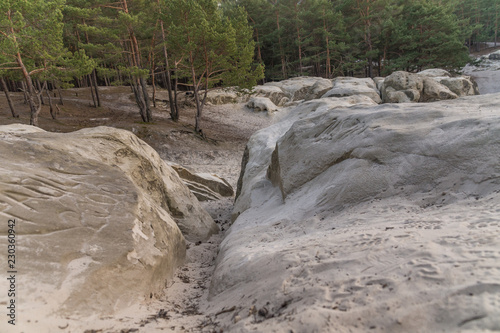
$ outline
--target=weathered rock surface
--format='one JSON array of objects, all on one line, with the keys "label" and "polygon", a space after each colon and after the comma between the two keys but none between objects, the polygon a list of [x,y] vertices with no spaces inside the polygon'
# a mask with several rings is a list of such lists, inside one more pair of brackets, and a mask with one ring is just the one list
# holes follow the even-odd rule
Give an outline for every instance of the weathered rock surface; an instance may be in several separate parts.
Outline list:
[{"label": "weathered rock surface", "polygon": [[480,95],[476,82],[469,76],[452,76],[448,71],[441,69],[428,69],[418,73],[418,75],[431,78],[436,81],[445,86],[455,94],[459,97],[474,95]]},{"label": "weathered rock surface", "polygon": [[355,325],[360,332],[372,330],[426,332],[444,331],[451,332],[495,330],[500,324],[500,308],[490,302],[500,297],[498,278],[500,241],[498,237],[500,188],[500,108],[500,94],[476,96],[425,104],[389,104],[333,109],[317,100],[301,104],[284,120],[256,133],[249,141],[241,191],[235,206],[237,218],[222,243],[211,287],[211,300],[222,309],[238,304],[241,309],[238,322],[232,319],[231,314],[218,316],[224,331],[239,332],[262,331],[349,331]]},{"label": "weathered rock surface", "polygon": [[248,94],[239,91],[235,88],[231,87],[229,88],[217,89],[208,91],[207,96],[207,103],[215,105],[229,104],[245,102],[248,100]]},{"label": "weathered rock surface", "polygon": [[475,82],[470,76],[462,76],[454,77],[447,71],[440,69],[428,69],[417,74],[400,71],[393,73],[385,79],[381,90],[382,98],[385,103],[425,102],[432,102],[440,100],[454,99],[460,97],[474,95],[478,95],[479,91]]},{"label": "weathered rock surface", "polygon": [[439,82],[447,87],[454,93],[459,97],[475,95],[479,95],[480,93],[476,81],[469,76],[459,76],[461,77],[439,78]]},{"label": "weathered rock surface", "polygon": [[230,197],[234,195],[234,191],[230,184],[224,179],[216,175],[208,173],[199,173],[177,164],[169,162],[168,164],[175,170],[182,180],[188,187],[198,200],[203,201],[219,200],[222,197]]},{"label": "weathered rock surface", "polygon": [[333,87],[333,84],[331,80],[325,79],[321,79],[317,78],[319,79],[308,89],[307,93],[304,98],[306,100],[311,100],[320,98],[328,91]]},{"label": "weathered rock surface", "polygon": [[454,99],[458,98],[458,95],[454,93],[446,86],[429,77],[423,77],[422,81],[423,83],[423,87],[420,102],[431,102],[443,100]]},{"label": "weathered rock surface", "polygon": [[500,52],[496,51],[498,52],[494,52],[490,54],[489,53],[488,59],[491,60],[500,60]]},{"label": "weathered rock surface", "polygon": [[318,77],[297,77],[277,82],[271,82],[264,84],[267,86],[275,86],[280,88],[288,97],[291,101],[306,100],[310,100],[320,98],[328,89],[332,87],[332,83],[331,80],[326,79]]},{"label": "weathered rock surface", "polygon": [[282,106],[290,100],[288,96],[281,88],[277,86],[267,85],[260,85],[253,88],[252,92],[255,97],[266,97],[271,100],[274,104],[278,106]]},{"label": "weathered rock surface", "polygon": [[421,76],[432,77],[440,77],[438,78],[445,77],[451,77],[451,74],[447,71],[443,69],[439,69],[436,68],[432,69],[428,69],[418,72],[417,74]]},{"label": "weathered rock surface", "polygon": [[[176,267],[183,263],[185,252],[185,237],[191,241],[204,240],[219,230],[211,217],[204,211],[173,169],[163,162],[154,150],[130,132],[113,128],[101,127],[63,134],[46,132],[26,125],[0,126],[0,153],[2,160],[0,171],[0,214],[4,220],[0,228],[0,243],[6,249],[7,219],[16,219],[18,275],[19,287],[22,292],[22,304],[17,315],[27,317],[31,311],[48,315],[73,315],[110,314],[132,303],[139,302],[161,293]],[[5,268],[6,256],[1,256],[0,261]]]},{"label": "weathered rock surface", "polygon": [[369,78],[338,77],[333,80],[333,88],[325,93],[322,97],[341,97],[359,95],[363,95],[369,97],[377,103],[381,103],[382,102],[379,91],[373,79]]},{"label": "weathered rock surface", "polygon": [[396,71],[385,78],[381,92],[383,103],[398,103],[417,102],[420,100],[423,87],[423,78],[417,74],[400,71]]},{"label": "weathered rock surface", "polygon": [[383,83],[385,79],[385,77],[374,77],[373,80],[376,86],[378,91],[380,92],[382,89]]},{"label": "weathered rock surface", "polygon": [[[236,219],[239,214],[243,212],[251,206],[253,200],[260,201],[266,199],[263,197],[255,196],[254,193],[267,181],[265,177],[270,159],[275,147],[277,139],[283,135],[297,120],[304,118],[312,114],[319,113],[338,108],[353,107],[357,105],[362,106],[371,106],[378,105],[370,97],[360,95],[339,98],[335,97],[318,99],[302,103],[297,107],[291,110],[289,114],[280,121],[258,132],[252,136],[246,148],[242,165],[241,173],[236,194],[237,201],[235,203],[232,219]],[[241,184],[246,184],[244,188]]]},{"label": "weathered rock surface", "polygon": [[270,113],[278,110],[278,108],[269,98],[265,97],[251,97],[246,106],[251,109],[255,111],[266,111],[270,112]]}]

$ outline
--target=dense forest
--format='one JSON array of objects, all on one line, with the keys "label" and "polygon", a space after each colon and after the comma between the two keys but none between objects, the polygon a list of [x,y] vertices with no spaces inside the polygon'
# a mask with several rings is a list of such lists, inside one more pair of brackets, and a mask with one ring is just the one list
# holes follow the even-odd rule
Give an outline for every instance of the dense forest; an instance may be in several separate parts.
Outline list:
[{"label": "dense forest", "polygon": [[[285,79],[293,76],[311,75],[331,78],[337,76],[382,76],[395,70],[415,71],[432,67],[458,69],[470,61],[469,51],[480,46],[482,42],[497,42],[500,0],[220,0],[1,0],[0,5],[0,84],[8,99],[8,91],[23,91],[31,112],[31,123],[36,125],[43,92],[74,86],[90,87],[96,108],[100,105],[98,86],[127,85],[131,87],[143,121],[152,122],[151,104],[155,100],[148,93],[147,86],[153,86],[153,95],[157,85],[168,89],[172,120],[178,120],[177,94],[179,90],[193,90],[197,108],[196,127],[197,131],[208,89],[219,86],[237,86],[247,89],[260,81]],[[11,107],[14,118],[17,112]]]}]

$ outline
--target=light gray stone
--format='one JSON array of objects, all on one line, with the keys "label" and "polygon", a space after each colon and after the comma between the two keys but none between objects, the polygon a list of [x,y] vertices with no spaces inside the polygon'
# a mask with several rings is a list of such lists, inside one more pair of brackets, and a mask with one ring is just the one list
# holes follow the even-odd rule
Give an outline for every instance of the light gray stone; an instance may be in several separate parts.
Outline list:
[{"label": "light gray stone", "polygon": [[178,164],[167,162],[173,168],[195,196],[201,201],[219,200],[222,197],[230,197],[234,195],[234,191],[230,184],[224,179],[216,175],[207,173],[198,173]]},{"label": "light gray stone", "polygon": [[247,104],[246,105],[247,107],[256,111],[267,111],[270,113],[278,110],[278,108],[269,98],[263,97],[251,97]]},{"label": "light gray stone", "polygon": [[338,77],[333,80],[333,88],[325,93],[321,98],[332,97],[341,97],[357,95],[364,95],[369,97],[377,103],[381,103],[380,94],[374,81],[370,78],[362,78],[342,77]]},{"label": "light gray stone", "polygon": [[[500,171],[498,161],[500,154],[500,94],[475,96],[423,104],[388,104],[331,109],[317,100],[303,103],[290,113],[290,117],[254,134],[249,141],[241,192],[235,205],[236,219],[221,245],[210,289],[210,301],[221,309],[232,307],[236,298],[241,309],[261,309],[262,314],[271,314],[267,320],[255,321],[255,316],[243,316],[236,323],[229,315],[220,319],[228,331],[275,331],[292,329],[297,332],[316,331],[347,332],[355,321],[360,331],[368,331],[373,327],[382,330],[434,332],[467,329],[486,331],[496,327],[500,313],[499,307],[485,306],[499,290],[494,276],[499,242],[497,235]],[[481,319],[469,321],[475,310],[481,311]],[[394,310],[377,316],[381,308]],[[283,321],[279,316],[294,312]],[[428,295],[429,286],[435,289]]]},{"label": "light gray stone", "polygon": [[[191,241],[205,240],[219,228],[182,182],[175,171],[165,163],[153,149],[130,132],[106,127],[100,127],[62,134],[46,132],[27,125],[0,126],[0,153],[2,160],[0,171],[0,214],[5,221],[0,227],[0,245],[6,249],[7,219],[15,219],[18,239],[17,259],[20,264],[18,278],[22,283],[22,304],[30,304],[31,311],[53,315],[106,315],[137,302],[161,295],[175,268],[183,263],[185,252],[185,237]],[[7,256],[1,256],[0,261],[3,267]],[[29,314],[24,311],[21,315],[26,318]]]},{"label": "light gray stone", "polygon": [[435,69],[428,69],[418,72],[417,74],[421,76],[432,77],[439,77],[437,78],[446,77],[451,77],[452,75],[447,71],[443,69],[439,69],[433,68]]},{"label": "light gray stone", "polygon": [[420,102],[432,102],[441,100],[445,100],[458,98],[457,94],[453,93],[449,88],[442,84],[429,77],[423,77],[423,88],[421,97]]},{"label": "light gray stone", "polygon": [[420,100],[423,87],[423,78],[417,74],[410,73],[398,70],[385,78],[381,92],[383,103],[396,103],[417,102]]},{"label": "light gray stone", "polygon": [[270,99],[274,104],[278,106],[282,106],[291,100],[288,96],[280,87],[272,85],[258,85],[252,89],[252,96],[257,97],[266,97]]},{"label": "light gray stone", "polygon": [[460,76],[458,77],[442,78],[438,81],[447,87],[454,93],[459,97],[475,95],[479,95],[479,90],[476,82],[469,76]]}]

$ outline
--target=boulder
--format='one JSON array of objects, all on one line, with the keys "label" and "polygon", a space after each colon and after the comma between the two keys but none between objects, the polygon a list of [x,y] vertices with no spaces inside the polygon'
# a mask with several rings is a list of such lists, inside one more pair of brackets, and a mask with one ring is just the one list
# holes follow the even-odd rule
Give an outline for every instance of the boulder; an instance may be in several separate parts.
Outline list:
[{"label": "boulder", "polygon": [[333,80],[333,88],[325,93],[321,98],[332,97],[341,97],[357,95],[364,95],[369,97],[377,103],[381,103],[381,100],[379,92],[375,83],[371,78],[338,77]]},{"label": "boulder", "polygon": [[[4,221],[0,227],[1,248],[7,248],[7,219],[16,220],[15,231],[18,238],[17,254],[19,287],[23,296],[18,312],[19,318],[28,318],[32,314],[51,316],[66,316],[109,315],[127,306],[162,294],[166,283],[172,276],[175,268],[183,263],[186,249],[185,238],[192,241],[202,241],[218,231],[218,227],[182,182],[175,171],[165,163],[153,149],[128,131],[105,127],[100,127],[62,134],[48,132],[26,125],[0,126],[0,153],[2,157],[0,172],[0,211]],[[6,267],[6,256],[0,256],[1,266]]]},{"label": "boulder", "polygon": [[216,175],[208,173],[198,173],[180,165],[170,162],[167,163],[173,168],[195,196],[201,201],[205,201],[218,200],[222,197],[231,197],[234,195],[234,191],[230,184],[224,179]]},{"label": "boulder", "polygon": [[288,96],[281,88],[277,86],[267,85],[259,85],[254,87],[252,91],[253,96],[258,97],[266,97],[270,99],[274,104],[278,106],[282,106],[290,100]]},{"label": "boulder", "polygon": [[373,78],[373,80],[374,81],[378,91],[380,92],[382,89],[383,83],[385,79],[385,77],[377,77]]},{"label": "boulder", "polygon": [[410,73],[402,71],[397,71],[386,77],[384,81],[381,92],[383,103],[397,103],[418,102],[421,97],[421,93],[423,89],[423,78],[417,74]]},{"label": "boulder", "polygon": [[479,95],[479,91],[477,83],[469,76],[461,76],[457,77],[450,77],[440,78],[438,82],[447,87],[454,93],[459,97],[475,95]]},{"label": "boulder", "polygon": [[428,69],[415,74],[401,71],[395,72],[385,79],[381,90],[384,103],[424,102],[431,102],[440,100],[453,99],[459,97],[474,95],[480,94],[477,85],[470,76],[464,76],[452,77],[450,73],[441,69]]},{"label": "boulder", "polygon": [[305,102],[294,108],[279,121],[265,129],[259,131],[254,134],[247,145],[243,157],[241,171],[238,182],[236,194],[236,200],[232,216],[233,221],[250,206],[253,201],[259,202],[267,197],[255,195],[263,185],[267,183],[266,177],[264,177],[268,172],[268,167],[266,163],[270,160],[275,147],[277,138],[283,135],[298,120],[313,114],[328,112],[331,110],[360,106],[358,107],[365,107],[377,105],[371,98],[361,95],[356,95],[341,98],[335,97],[317,99]]},{"label": "boulder", "polygon": [[[317,100],[300,104],[284,120],[254,134],[249,141],[241,192],[235,204],[237,218],[222,241],[210,289],[209,305],[216,306],[220,326],[231,332],[313,332],[342,332],[352,330],[363,332],[374,330],[383,331],[432,332],[490,331],[499,326],[500,308],[492,305],[500,296],[500,286],[497,278],[500,242],[498,235],[498,210],[500,178],[498,159],[500,150],[500,93],[422,104],[388,104],[331,109]],[[230,309],[236,301],[241,310],[236,321],[233,313],[223,314],[220,309]]]},{"label": "boulder", "polygon": [[245,100],[244,96],[240,93],[234,88],[226,88],[222,89],[217,89],[208,91],[207,96],[207,102],[211,104],[216,105],[228,104],[237,103],[241,102]]},{"label": "boulder", "polygon": [[458,98],[457,94],[453,93],[449,88],[442,84],[429,77],[423,77],[422,81],[423,83],[423,87],[420,102],[432,102],[441,100],[445,100]]},{"label": "boulder", "polygon": [[318,79],[313,85],[309,87],[308,91],[304,98],[306,100],[311,100],[320,98],[328,91],[333,87],[333,84],[331,80],[325,79]]},{"label": "boulder", "polygon": [[489,54],[488,59],[491,60],[500,60],[500,52],[496,51],[498,52],[496,52]]},{"label": "boulder", "polygon": [[318,77],[296,77],[277,82],[271,82],[264,84],[270,86],[276,86],[280,88],[289,98],[291,102],[295,101],[304,100],[310,100],[318,98],[325,93],[328,89],[332,87],[332,83],[331,80],[326,79]]},{"label": "boulder", "polygon": [[252,97],[248,102],[246,105],[247,107],[256,111],[267,111],[270,113],[278,110],[278,108],[269,98],[263,97]]},{"label": "boulder", "polygon": [[452,77],[452,75],[447,71],[443,69],[438,69],[434,68],[436,69],[428,69],[418,72],[417,74],[421,76],[432,77],[436,77],[440,78],[445,77]]}]

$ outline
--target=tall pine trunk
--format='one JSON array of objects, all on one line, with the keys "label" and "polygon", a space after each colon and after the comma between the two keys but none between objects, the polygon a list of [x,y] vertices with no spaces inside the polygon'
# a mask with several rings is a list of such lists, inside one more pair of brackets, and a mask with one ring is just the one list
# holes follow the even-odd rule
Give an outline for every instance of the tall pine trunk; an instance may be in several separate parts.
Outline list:
[{"label": "tall pine trunk", "polygon": [[97,104],[98,107],[102,106],[101,105],[99,91],[98,92],[97,74],[95,67],[91,76],[91,81],[93,78],[93,85],[94,87]]},{"label": "tall pine trunk", "polygon": [[[135,76],[131,78],[131,87],[133,91],[137,104],[139,108],[140,115],[144,122],[153,122],[152,112],[149,103],[149,98],[147,90],[147,86],[145,81],[143,77],[135,77]],[[141,70],[140,52],[137,40],[133,29],[131,25],[126,28],[128,29],[130,46],[130,54],[129,60],[132,67],[136,67]],[[128,7],[127,0],[122,0],[122,7],[124,12],[128,14]]]},{"label": "tall pine trunk", "polygon": [[[41,105],[40,94],[37,93],[33,85],[33,81],[24,64],[22,60],[21,56],[19,52],[17,52],[16,57],[16,61],[21,69],[22,74],[26,84],[26,97],[28,104],[30,108],[30,125],[38,126],[38,116],[41,109]],[[14,33],[12,30],[12,36]],[[37,101],[34,99],[37,98]]]},{"label": "tall pine trunk", "polygon": [[56,111],[55,113],[54,108],[52,102],[52,97],[51,99],[50,93],[48,88],[47,86],[45,90],[48,98],[49,104],[50,112],[52,119],[56,120]]},{"label": "tall pine trunk", "polygon": [[[165,60],[165,68],[167,79],[166,77],[167,89],[169,98],[170,112],[172,120],[177,122],[179,118],[179,111],[173,97],[172,92],[172,86],[170,70],[169,64],[168,53],[166,45],[166,40],[164,27],[163,20],[160,19],[160,27],[163,45],[163,52]],[[159,0],[158,1],[158,5],[160,6]],[[160,12],[161,14],[161,9]]]},{"label": "tall pine trunk", "polygon": [[6,83],[3,77],[0,77],[0,81],[1,85],[6,97],[10,109],[13,117],[15,118],[19,118],[19,115],[17,114],[10,96],[8,88]]}]

